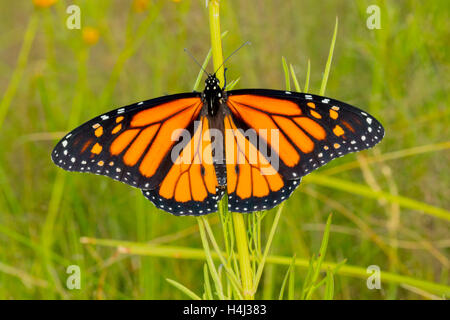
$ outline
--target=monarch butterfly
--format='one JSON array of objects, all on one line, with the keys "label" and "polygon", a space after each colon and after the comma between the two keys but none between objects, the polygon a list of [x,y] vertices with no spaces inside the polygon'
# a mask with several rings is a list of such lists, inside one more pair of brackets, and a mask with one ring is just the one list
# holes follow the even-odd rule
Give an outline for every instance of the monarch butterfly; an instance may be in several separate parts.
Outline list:
[{"label": "monarch butterfly", "polygon": [[[52,153],[52,159],[57,166],[69,171],[88,172],[107,176],[142,190],[143,194],[157,207],[175,215],[202,215],[217,211],[218,202],[227,191],[229,211],[248,212],[270,209],[288,198],[300,183],[302,177],[337,157],[371,147],[380,142],[384,135],[384,129],[374,117],[363,111],[340,101],[316,95],[286,91],[259,89],[245,89],[228,91],[220,87],[216,74],[208,74],[204,91],[165,96],[137,103],[114,110],[94,118],[69,133],[57,144]],[[183,135],[178,128],[189,134],[187,139],[182,139]],[[268,129],[275,134],[276,139],[267,133]],[[255,139],[245,132],[252,131]],[[214,144],[222,145],[222,151]]]}]

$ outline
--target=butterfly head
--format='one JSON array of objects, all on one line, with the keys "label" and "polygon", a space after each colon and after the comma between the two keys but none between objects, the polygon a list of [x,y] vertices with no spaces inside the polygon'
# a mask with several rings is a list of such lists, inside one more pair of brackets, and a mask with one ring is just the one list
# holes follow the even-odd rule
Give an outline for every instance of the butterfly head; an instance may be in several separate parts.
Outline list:
[{"label": "butterfly head", "polygon": [[222,88],[220,87],[220,83],[215,74],[210,74],[205,81],[205,88],[202,94],[202,98],[204,103],[208,105],[208,114],[214,116],[217,112],[219,105],[219,101],[224,98],[224,93]]}]

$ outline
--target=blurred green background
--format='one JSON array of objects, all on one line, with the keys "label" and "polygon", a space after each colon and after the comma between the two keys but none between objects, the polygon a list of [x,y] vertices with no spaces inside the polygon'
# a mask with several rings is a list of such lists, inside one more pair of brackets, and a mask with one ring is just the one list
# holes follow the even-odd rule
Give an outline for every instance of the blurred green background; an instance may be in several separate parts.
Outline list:
[{"label": "blurred green background", "polygon": [[[205,1],[125,1],[111,0],[59,1],[47,7],[51,0],[0,2],[0,268],[0,299],[182,299],[184,295],[166,282],[166,278],[176,279],[197,293],[203,290],[203,260],[182,258],[176,254],[165,257],[123,254],[123,241],[202,249],[195,218],[174,216],[158,210],[135,189],[101,176],[63,172],[51,162],[50,153],[57,140],[67,131],[99,114],[121,106],[170,93],[191,91],[199,69],[182,49],[186,47],[201,61],[210,48],[208,17]],[[303,87],[309,58],[311,63],[310,93],[318,93],[335,23],[339,17],[339,29],[326,95],[368,110],[386,127],[386,137],[374,149],[335,160],[304,181],[286,204],[270,254],[308,260],[311,254],[318,252],[326,218],[332,211],[333,221],[326,261],[338,262],[347,259],[346,264],[363,269],[375,264],[385,271],[449,288],[450,143],[449,78],[450,1],[352,1],[276,0],[253,1],[221,0],[221,31],[229,30],[224,42],[225,57],[244,41],[252,41],[227,63],[229,80],[241,77],[237,88],[255,87],[281,89],[285,86],[281,57],[292,63]],[[335,278],[335,299],[442,299],[442,290],[433,291],[401,283],[383,282],[381,290],[368,290],[365,275],[361,271],[359,276],[343,274]],[[288,266],[268,264],[256,298],[276,298]],[[81,8],[81,30],[68,30],[66,8],[73,3]],[[66,286],[68,265],[81,266],[81,290],[69,290]],[[372,4],[381,7],[381,30],[366,28],[367,7]],[[93,238],[118,240],[118,246],[93,245]],[[297,267],[295,282],[299,288],[307,270]],[[212,214],[209,219],[219,233],[217,214]],[[266,215],[269,228],[273,212]]]}]

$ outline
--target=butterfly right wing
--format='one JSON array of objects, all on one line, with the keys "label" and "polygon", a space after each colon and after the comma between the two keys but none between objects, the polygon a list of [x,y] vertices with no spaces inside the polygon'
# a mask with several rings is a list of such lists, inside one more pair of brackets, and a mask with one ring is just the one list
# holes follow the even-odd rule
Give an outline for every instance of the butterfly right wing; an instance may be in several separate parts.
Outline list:
[{"label": "butterfly right wing", "polygon": [[107,176],[141,189],[153,189],[160,185],[172,165],[171,153],[172,149],[179,137],[176,132],[177,129],[184,129],[193,132],[194,128],[194,121],[198,118],[203,105],[198,93],[187,93],[157,98],[114,110],[99,116],[87,122],[66,135],[55,147],[52,153],[52,159],[57,166],[69,171],[88,172]]}]

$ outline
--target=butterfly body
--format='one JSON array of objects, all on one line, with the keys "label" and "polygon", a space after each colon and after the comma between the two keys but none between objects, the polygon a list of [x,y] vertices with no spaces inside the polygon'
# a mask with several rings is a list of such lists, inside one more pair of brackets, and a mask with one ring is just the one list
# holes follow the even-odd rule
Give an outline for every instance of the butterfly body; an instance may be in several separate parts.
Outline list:
[{"label": "butterfly body", "polygon": [[207,108],[208,115],[212,117],[216,116],[218,112],[220,107],[226,99],[224,91],[220,86],[218,79],[214,76],[209,76],[205,82],[205,88],[202,94],[202,101]]},{"label": "butterfly body", "polygon": [[285,91],[260,89],[247,89],[226,91],[222,88],[214,74],[206,78],[204,91],[172,95],[141,102],[111,111],[87,122],[64,137],[56,146],[52,154],[53,162],[67,171],[89,172],[108,176],[142,190],[143,194],[159,208],[177,215],[201,215],[217,211],[217,203],[227,192],[229,211],[246,212],[270,209],[288,198],[299,184],[302,177],[337,157],[374,146],[384,137],[384,130],[379,122],[364,111],[334,99],[308,94]]}]

